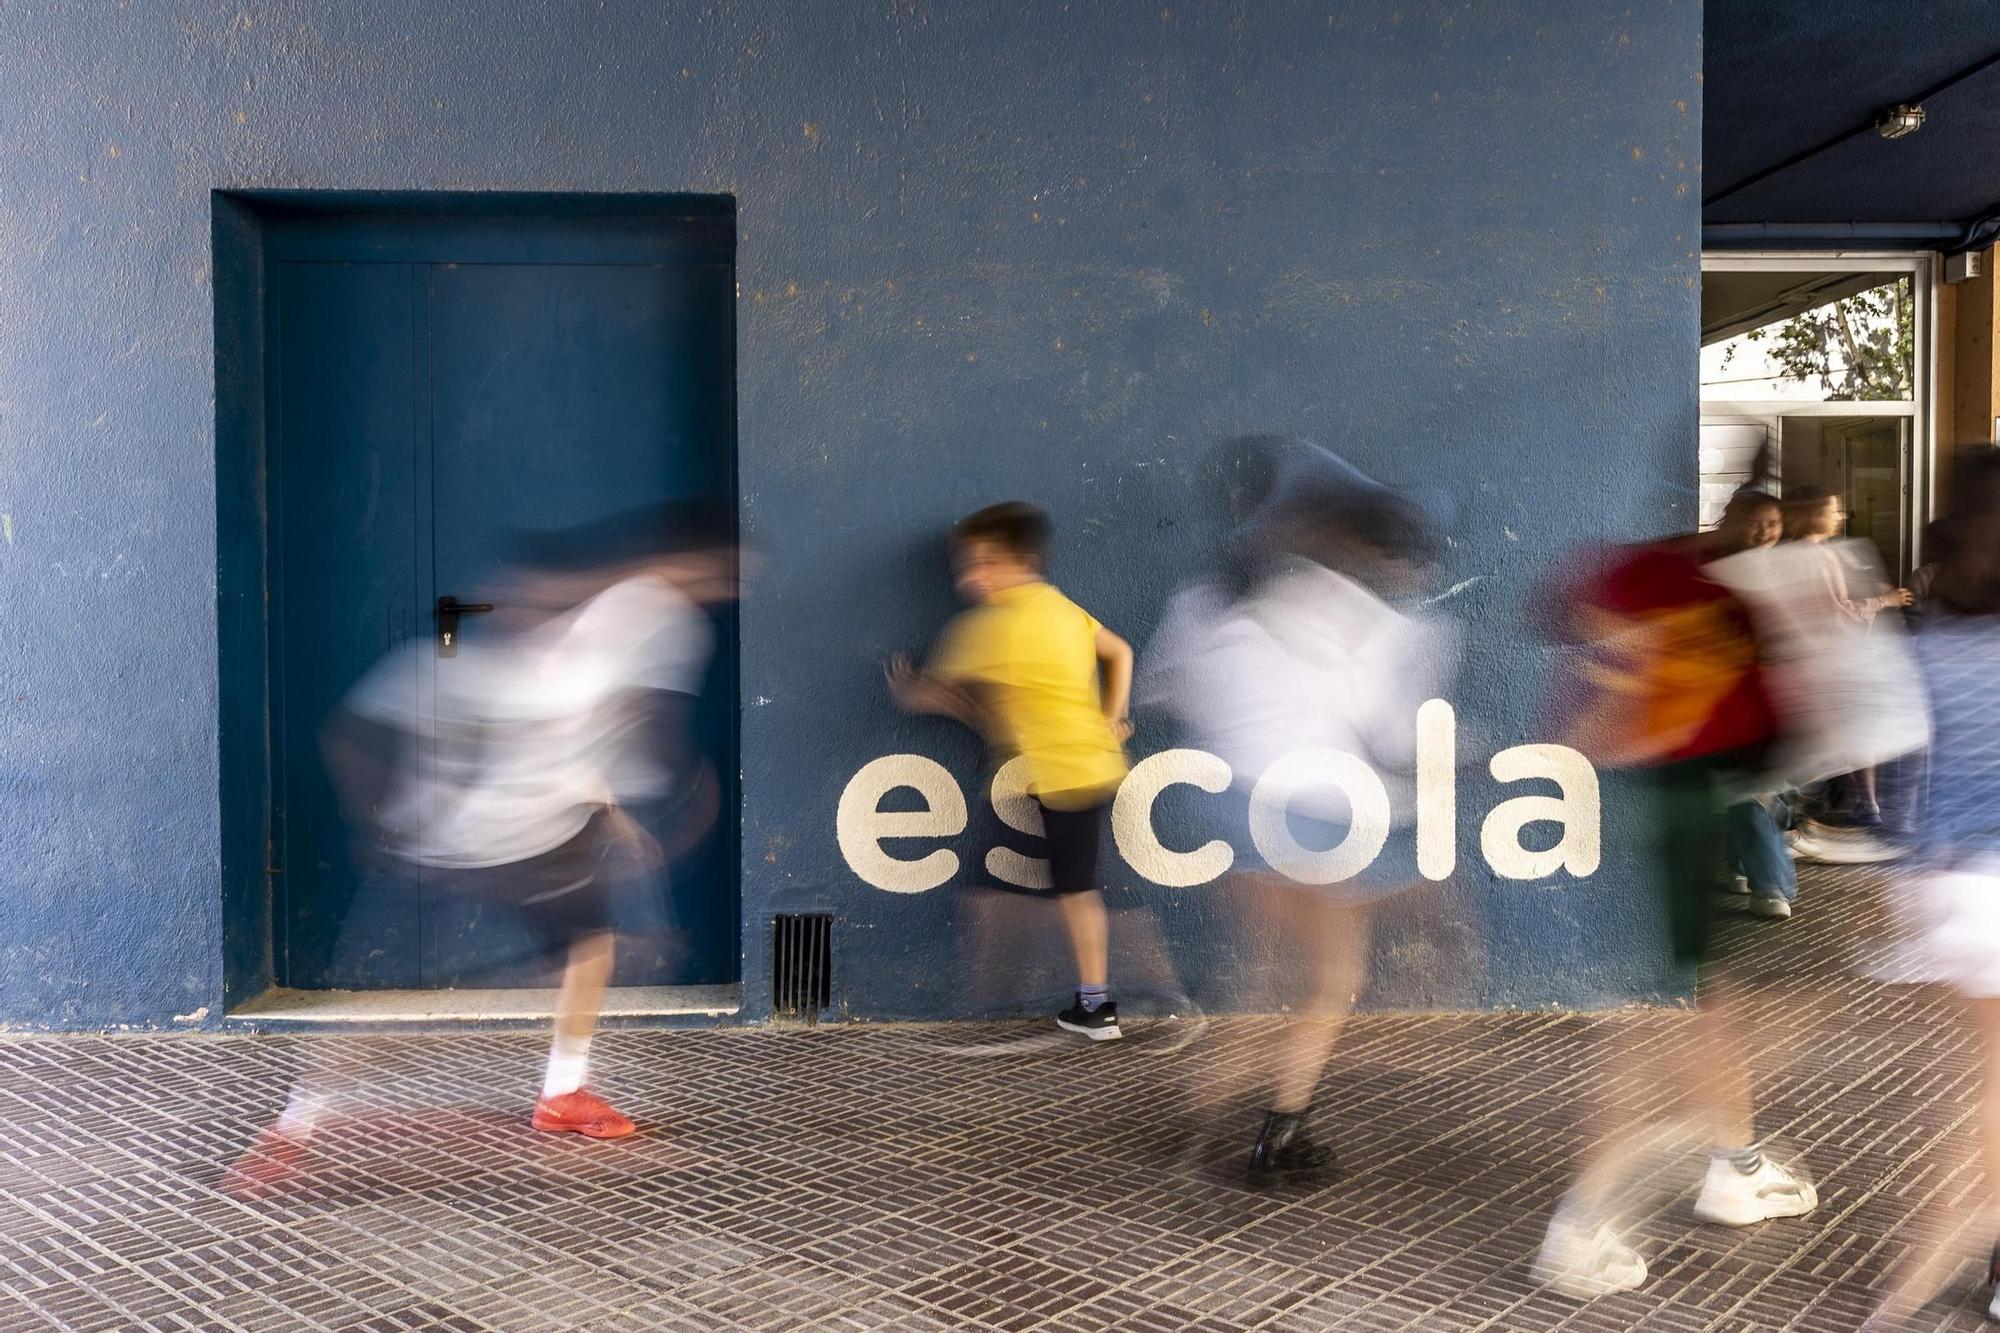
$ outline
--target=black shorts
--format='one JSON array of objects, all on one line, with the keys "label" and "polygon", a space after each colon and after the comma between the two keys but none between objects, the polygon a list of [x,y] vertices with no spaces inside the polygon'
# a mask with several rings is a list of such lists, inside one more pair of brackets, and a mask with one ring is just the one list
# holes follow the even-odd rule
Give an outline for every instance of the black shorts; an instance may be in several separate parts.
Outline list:
[{"label": "black shorts", "polygon": [[1038,800],[1043,816],[1052,891],[1058,894],[1082,893],[1099,889],[1097,871],[1107,802],[1072,810],[1055,809]]},{"label": "black shorts", "polygon": [[432,882],[447,891],[477,898],[508,913],[526,927],[546,952],[561,952],[579,938],[608,930],[611,926],[611,899],[614,889],[635,877],[628,852],[606,832],[602,816],[596,816],[568,842],[522,861],[482,868],[431,870]]}]

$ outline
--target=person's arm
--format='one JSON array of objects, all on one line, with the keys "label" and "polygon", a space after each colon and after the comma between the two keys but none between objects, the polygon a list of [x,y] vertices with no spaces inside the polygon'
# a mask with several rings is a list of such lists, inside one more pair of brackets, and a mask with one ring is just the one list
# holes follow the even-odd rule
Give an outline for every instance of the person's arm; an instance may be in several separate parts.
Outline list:
[{"label": "person's arm", "polygon": [[980,712],[972,695],[967,689],[932,672],[918,669],[907,654],[898,653],[885,664],[885,677],[892,700],[906,712],[950,717],[977,730],[980,724]]},{"label": "person's arm", "polygon": [[1893,607],[1907,607],[1913,602],[1909,589],[1896,586],[1882,593],[1860,598],[1854,597],[1849,568],[1836,557],[1828,562],[1827,577],[1830,591],[1841,615],[1852,622],[1865,626],[1871,624],[1881,610]]},{"label": "person's arm", "polygon": [[1127,641],[1099,625],[1095,638],[1095,649],[1101,676],[1101,700],[1104,713],[1121,740],[1130,735],[1131,723],[1128,715],[1134,666],[1134,653]]}]

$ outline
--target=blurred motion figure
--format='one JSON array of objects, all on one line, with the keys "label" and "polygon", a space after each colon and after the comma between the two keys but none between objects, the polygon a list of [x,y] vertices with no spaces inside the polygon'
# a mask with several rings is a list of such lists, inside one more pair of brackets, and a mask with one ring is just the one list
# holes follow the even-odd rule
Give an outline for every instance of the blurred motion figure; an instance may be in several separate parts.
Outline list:
[{"label": "blurred motion figure", "polygon": [[1041,811],[1051,883],[1076,963],[1075,1002],[1056,1016],[1059,1028],[1098,1042],[1123,1036],[1109,984],[1109,917],[1096,874],[1107,809],[1128,768],[1122,745],[1131,732],[1128,711],[1134,660],[1130,646],[1047,582],[1043,570],[1052,530],[1045,513],[1018,500],[990,506],[960,520],[950,537],[955,586],[970,608],[951,621],[921,672],[900,654],[886,668],[893,700],[907,711],[952,717],[982,734],[1000,757],[1026,760],[1029,792]]},{"label": "blurred motion figure", "polygon": [[[1698,1001],[1692,1041],[1669,1050],[1666,1069],[1642,1069],[1630,1084],[1675,1087],[1700,1119],[1713,1145],[1694,1212],[1701,1221],[1737,1226],[1810,1212],[1818,1203],[1815,1187],[1764,1153],[1756,1138],[1749,1076],[1728,969],[1714,951],[1715,892],[1727,877],[1728,810],[1769,783],[1765,766],[1781,730],[1760,663],[1760,645],[1748,606],[1712,575],[1712,560],[1739,552],[1749,534],[1765,528],[1763,498],[1740,496],[1720,530],[1609,551],[1575,587],[1550,599],[1565,612],[1564,637],[1581,650],[1580,692],[1568,730],[1568,742],[1603,766],[1631,768],[1645,780],[1653,822],[1652,848],[1673,961],[1697,968]],[[1646,1262],[1613,1229],[1619,1190],[1645,1131],[1608,1102],[1598,1107],[1599,1128],[1580,1173],[1550,1223],[1536,1266],[1541,1280],[1583,1299],[1637,1287],[1647,1278]]]},{"label": "blurred motion figure", "polygon": [[[416,878],[516,919],[562,971],[552,1045],[530,1124],[539,1131],[618,1139],[637,1127],[587,1087],[591,1039],[615,959],[613,926],[621,896],[656,892],[655,871],[701,838],[717,814],[717,783],[692,743],[690,717],[714,644],[706,609],[736,597],[739,560],[731,515],[691,502],[635,509],[568,531],[521,535],[513,570],[494,588],[492,618],[445,663],[429,637],[403,643],[355,686],[324,733],[324,747],[348,825],[368,855],[399,871],[390,891],[413,891]],[[238,1169],[254,1180],[275,1177],[333,1107],[322,1069],[301,1078],[283,1115]]]},{"label": "blurred motion figure", "polygon": [[[1228,542],[1219,572],[1182,592],[1149,657],[1147,697],[1177,715],[1193,732],[1192,743],[1227,762],[1236,784],[1218,805],[1226,812],[1214,834],[1237,850],[1229,885],[1240,908],[1265,920],[1291,968],[1283,1005],[1294,1013],[1274,1049],[1270,1101],[1246,1168],[1255,1185],[1328,1170],[1335,1156],[1307,1132],[1311,1104],[1343,1019],[1366,980],[1372,906],[1418,881],[1414,845],[1416,715],[1421,703],[1447,689],[1458,659],[1455,633],[1411,605],[1435,558],[1437,541],[1419,509],[1321,449],[1296,445],[1285,456],[1266,502]],[[1341,774],[1357,758],[1370,767],[1388,789],[1390,826],[1385,845],[1362,867],[1342,864],[1357,818]],[[1260,777],[1280,763],[1292,780],[1289,808],[1272,815],[1254,809],[1250,793]]]},{"label": "blurred motion figure", "polygon": [[[1928,579],[1926,623],[1915,639],[1915,654],[1928,691],[1934,722],[1927,789],[1920,813],[1921,874],[1913,886],[1934,973],[1959,991],[1984,1070],[1978,1130],[1985,1184],[1968,1222],[1983,1244],[2000,1238],[2000,448],[1981,446],[1963,455],[1948,517],[1939,523],[1935,567]],[[1936,1294],[1957,1264],[1948,1241],[1931,1241],[1891,1280],[1872,1328],[1891,1329]],[[1985,1274],[1989,1284],[2000,1278],[2000,1246],[1995,1246]],[[1990,1303],[1989,1318],[2000,1320],[2000,1293]],[[1951,1228],[1925,1227],[1933,1236],[1950,1236]]]}]

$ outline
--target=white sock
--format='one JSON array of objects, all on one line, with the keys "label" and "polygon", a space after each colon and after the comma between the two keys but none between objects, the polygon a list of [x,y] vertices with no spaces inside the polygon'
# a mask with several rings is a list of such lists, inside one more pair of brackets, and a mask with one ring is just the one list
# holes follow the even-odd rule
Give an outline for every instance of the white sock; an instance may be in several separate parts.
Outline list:
[{"label": "white sock", "polygon": [[541,1095],[546,1099],[576,1091],[583,1085],[588,1073],[588,1056],[591,1040],[590,1036],[572,1037],[558,1034],[553,1040]]}]

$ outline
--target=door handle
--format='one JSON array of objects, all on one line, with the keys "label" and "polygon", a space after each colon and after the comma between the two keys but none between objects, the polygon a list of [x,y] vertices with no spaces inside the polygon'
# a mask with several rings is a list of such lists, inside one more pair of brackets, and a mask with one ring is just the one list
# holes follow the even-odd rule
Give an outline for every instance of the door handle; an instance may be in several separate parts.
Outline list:
[{"label": "door handle", "polygon": [[455,657],[457,652],[459,619],[462,614],[491,612],[495,607],[489,603],[461,603],[455,597],[447,595],[437,598],[435,609],[439,657]]}]

